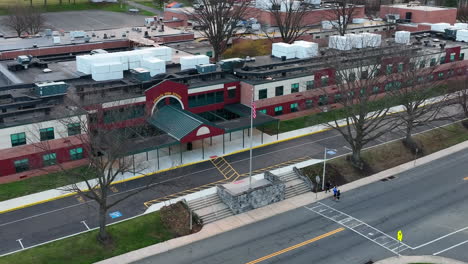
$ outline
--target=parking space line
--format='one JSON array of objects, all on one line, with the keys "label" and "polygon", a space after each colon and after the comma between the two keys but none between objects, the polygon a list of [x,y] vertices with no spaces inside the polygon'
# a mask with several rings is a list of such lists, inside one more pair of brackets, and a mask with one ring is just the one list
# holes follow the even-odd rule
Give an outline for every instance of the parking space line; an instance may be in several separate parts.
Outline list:
[{"label": "parking space line", "polygon": [[460,229],[445,235],[438,238],[425,243],[418,246],[411,248],[414,249],[418,249],[425,246],[433,243],[440,240],[457,233],[460,232],[461,232],[468,229],[468,227],[463,227],[465,228]]},{"label": "parking space line", "polygon": [[468,240],[465,241],[460,243],[459,243],[450,247],[435,253],[432,255],[436,256],[442,253],[452,249],[459,246],[464,244],[467,243],[468,243]]},{"label": "parking space line", "polygon": [[84,224],[84,226],[88,229],[86,230],[90,230],[89,226],[88,226],[84,220],[80,222]]},{"label": "parking space line", "polygon": [[22,242],[21,243],[22,239],[23,238],[15,240],[18,241],[22,249],[24,249],[25,248]]}]

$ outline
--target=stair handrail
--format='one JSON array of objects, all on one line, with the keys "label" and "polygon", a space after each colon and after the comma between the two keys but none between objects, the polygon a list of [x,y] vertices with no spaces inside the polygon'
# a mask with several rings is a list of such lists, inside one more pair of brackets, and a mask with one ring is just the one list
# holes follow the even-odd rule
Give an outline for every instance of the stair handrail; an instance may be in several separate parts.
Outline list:
[{"label": "stair handrail", "polygon": [[312,190],[313,192],[314,184],[310,179],[309,177],[304,176],[300,170],[296,167],[294,165],[293,170],[293,172],[307,185],[311,192]]}]

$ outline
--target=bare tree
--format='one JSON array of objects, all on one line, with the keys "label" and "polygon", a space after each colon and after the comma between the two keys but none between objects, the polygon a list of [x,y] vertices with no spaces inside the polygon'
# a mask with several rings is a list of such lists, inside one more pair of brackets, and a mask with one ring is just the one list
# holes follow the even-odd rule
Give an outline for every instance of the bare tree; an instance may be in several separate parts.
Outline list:
[{"label": "bare tree", "polygon": [[[308,3],[288,0],[270,0],[266,2],[262,8],[268,11],[269,14],[273,19],[282,39],[282,42],[291,43],[301,37],[310,28],[305,23],[305,18],[310,11]],[[262,30],[269,39],[274,39],[276,31],[270,32],[268,26],[264,26]]]},{"label": "bare tree", "polygon": [[457,20],[463,23],[467,23],[468,21],[468,6],[466,5],[458,7],[457,12]]},{"label": "bare tree", "polygon": [[200,26],[201,34],[208,39],[214,50],[214,59],[217,61],[222,53],[227,49],[228,42],[232,37],[235,32],[236,27],[239,21],[241,21],[247,14],[248,7],[250,3],[250,0],[241,1],[235,0],[198,0],[198,4],[194,5],[193,11],[187,11],[186,13],[194,22]]},{"label": "bare tree", "polygon": [[328,2],[331,4],[331,8],[326,11],[324,19],[327,20],[332,21],[332,25],[339,33],[342,37],[346,32],[349,24],[352,23],[353,18],[357,15],[358,11],[357,9],[359,0],[334,0]]},{"label": "bare tree", "polygon": [[[81,196],[94,201],[98,204],[99,228],[98,240],[104,244],[110,243],[112,239],[106,229],[106,218],[108,210],[132,196],[151,187],[154,184],[151,182],[137,190],[133,190],[118,197],[111,197],[111,186],[116,180],[118,176],[127,173],[138,174],[142,174],[146,167],[145,162],[132,156],[125,156],[131,146],[135,144],[136,138],[142,137],[146,132],[147,127],[143,126],[128,127],[121,129],[114,128],[110,129],[99,126],[95,122],[87,119],[94,119],[83,108],[73,102],[67,102],[68,107],[64,109],[62,114],[66,113],[71,117],[59,119],[63,127],[68,128],[68,136],[72,128],[73,137],[68,137],[66,141],[70,148],[75,149],[80,149],[80,153],[86,158],[89,166],[78,171],[69,169],[65,167],[60,163],[56,163],[60,170],[67,174],[68,185],[59,189],[67,192],[76,193]],[[41,141],[34,144],[46,152],[52,154],[53,150],[48,141]],[[114,117],[118,118],[127,113],[130,115],[134,109],[129,108],[128,111],[116,111]],[[105,118],[112,118],[113,112]]]},{"label": "bare tree", "polygon": [[[455,95],[454,99],[455,99],[456,104],[460,106],[461,110],[462,113],[465,118],[468,118],[468,78],[464,75],[460,75],[462,76],[457,76],[457,78],[455,78],[448,83],[449,90]],[[465,120],[462,122],[465,127],[468,128],[468,120]]]},{"label": "bare tree", "polygon": [[[447,91],[446,87],[443,83],[446,76],[438,76],[436,64],[440,60],[440,56],[421,56],[417,55],[409,57],[397,57],[392,61],[387,61],[387,77],[388,83],[392,85],[387,88],[387,92],[393,96],[393,99],[397,101],[399,105],[403,106],[404,112],[395,116],[401,120],[401,122],[405,128],[405,135],[404,144],[413,151],[421,150],[417,143],[413,140],[412,136],[414,128],[427,124],[429,122],[442,118],[441,111],[444,107],[447,99]],[[449,75],[454,75],[454,71],[452,68]],[[432,101],[439,95],[438,102]]]},{"label": "bare tree", "polygon": [[31,35],[34,35],[40,32],[43,28],[45,23],[45,19],[41,12],[37,9],[31,8],[27,8],[27,12],[25,18],[27,29],[26,27],[26,32]]},{"label": "bare tree", "polygon": [[19,5],[18,5],[11,8],[9,8],[8,13],[9,15],[2,20],[2,23],[7,27],[13,30],[17,33],[18,37],[20,37],[22,33],[26,31],[28,26],[27,27],[26,17],[27,11],[26,7]]},{"label": "bare tree", "polygon": [[385,93],[382,93],[382,87],[385,82],[385,77],[381,73],[381,65],[385,57],[401,52],[388,49],[376,49],[370,50],[364,48],[348,54],[340,52],[333,54],[337,59],[330,60],[329,67],[335,71],[335,89],[324,89],[324,94],[321,101],[327,103],[328,99],[334,98],[335,103],[346,112],[346,118],[335,114],[335,120],[329,123],[329,126],[340,133],[350,146],[352,150],[351,163],[356,167],[364,170],[365,164],[362,159],[361,154],[362,149],[370,142],[377,139],[386,133],[393,130],[397,125],[396,119],[389,115],[392,104]]}]

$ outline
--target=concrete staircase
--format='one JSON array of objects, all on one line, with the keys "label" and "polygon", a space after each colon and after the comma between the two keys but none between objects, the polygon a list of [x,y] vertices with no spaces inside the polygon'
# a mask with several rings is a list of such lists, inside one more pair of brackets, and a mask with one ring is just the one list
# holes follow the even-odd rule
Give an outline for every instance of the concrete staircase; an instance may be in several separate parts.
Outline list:
[{"label": "concrete staircase", "polygon": [[204,224],[207,224],[233,215],[233,214],[229,207],[223,203],[217,194],[212,194],[207,196],[196,199],[188,202],[189,207],[195,213],[202,219]]},{"label": "concrete staircase", "polygon": [[311,191],[307,184],[301,179],[298,176],[294,171],[291,171],[281,174],[276,175],[280,178],[280,180],[284,182],[286,187],[285,198],[286,199]]}]

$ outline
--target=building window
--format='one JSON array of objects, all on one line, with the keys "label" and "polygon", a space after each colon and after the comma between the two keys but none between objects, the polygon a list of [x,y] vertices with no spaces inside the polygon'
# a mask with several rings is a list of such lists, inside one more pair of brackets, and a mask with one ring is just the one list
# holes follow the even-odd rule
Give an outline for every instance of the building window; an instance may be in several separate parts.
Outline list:
[{"label": "building window", "polygon": [[309,109],[313,107],[314,103],[314,101],[312,100],[306,100],[306,108]]},{"label": "building window", "polygon": [[425,61],[421,61],[419,65],[420,69],[425,68]]},{"label": "building window", "polygon": [[217,91],[219,92],[215,92],[215,103],[220,103],[224,101],[224,91]]},{"label": "building window", "polygon": [[257,111],[264,114],[267,114],[267,109],[262,109],[260,110]]},{"label": "building window", "polygon": [[374,86],[372,92],[375,94],[379,93],[380,88],[378,86]]},{"label": "building window", "polygon": [[366,94],[366,90],[367,89],[363,88],[361,89],[360,90],[360,95],[363,96]]},{"label": "building window", "polygon": [[441,79],[444,77],[444,73],[443,72],[439,72],[438,74],[438,78]]},{"label": "building window", "polygon": [[79,147],[81,148],[70,149],[69,151],[70,155],[70,159],[72,160],[76,160],[84,158],[83,157],[83,148]]},{"label": "building window", "polygon": [[320,95],[319,98],[319,104],[318,102],[319,106],[320,106],[328,104],[328,97],[325,95]]},{"label": "building window", "polygon": [[459,60],[464,60],[464,53],[460,53],[459,58]]},{"label": "building window", "polygon": [[40,139],[41,141],[50,140],[54,139],[54,129],[55,128],[52,127],[48,128],[40,129]]},{"label": "building window", "polygon": [[433,81],[434,79],[434,74],[433,76],[432,74],[428,76],[429,81]]},{"label": "building window", "polygon": [[385,91],[391,91],[393,88],[393,82],[390,82],[386,84],[385,87]]},{"label": "building window", "polygon": [[81,130],[80,123],[72,123],[74,124],[69,124],[67,125],[68,131],[68,136],[71,136],[81,134]]},{"label": "building window", "polygon": [[26,136],[24,132],[21,133],[13,134],[10,135],[12,147],[26,144]]},{"label": "building window", "polygon": [[353,92],[355,91],[351,91],[347,93],[349,98],[353,98],[355,93]]},{"label": "building window", "polygon": [[356,76],[354,72],[353,72],[349,73],[349,74],[348,78],[350,82],[352,82],[356,80]]},{"label": "building window", "polygon": [[18,160],[14,161],[14,165],[16,173],[18,173],[29,170],[29,160],[27,159],[20,159],[22,160]]},{"label": "building window", "polygon": [[444,57],[443,55],[440,59],[440,64],[444,64],[446,59],[445,55]]},{"label": "building window", "polygon": [[278,106],[274,108],[275,112],[275,115],[279,115],[283,114],[283,107],[282,106]]},{"label": "building window", "polygon": [[431,66],[435,66],[436,64],[436,59],[435,58],[431,58],[430,65]]},{"label": "building window", "polygon": [[386,72],[387,74],[391,74],[393,71],[393,65],[392,64],[388,64],[386,67]]},{"label": "building window", "polygon": [[200,94],[193,96],[189,96],[189,107],[194,107],[203,106],[215,103],[219,103],[224,101],[224,91],[217,91],[219,92],[215,92]]},{"label": "building window", "polygon": [[306,81],[306,90],[310,90],[314,88],[314,80],[308,80],[310,81]]},{"label": "building window", "polygon": [[284,91],[283,86],[279,86],[275,88],[275,96],[282,96]]},{"label": "building window", "polygon": [[228,90],[228,98],[235,98],[236,96],[236,89],[232,89]]},{"label": "building window", "polygon": [[297,112],[298,110],[298,103],[292,103],[290,106],[291,112]]},{"label": "building window", "polygon": [[403,70],[404,66],[403,68],[404,64],[403,63],[399,63],[398,66],[397,70],[398,70],[399,73],[403,72]]},{"label": "building window", "polygon": [[263,89],[259,90],[259,96],[258,94],[259,99],[266,99],[267,97],[267,89]]},{"label": "building window", "polygon": [[328,86],[328,80],[329,80],[328,76],[322,76],[321,78],[321,82],[322,86]]},{"label": "building window", "polygon": [[338,93],[339,94],[335,94],[334,98],[335,96],[335,102],[340,102],[342,98],[342,94]]},{"label": "building window", "polygon": [[399,81],[395,81],[394,84],[395,89],[400,89],[402,87],[402,83]]},{"label": "building window", "polygon": [[424,77],[423,76],[419,76],[417,80],[419,81],[417,82],[423,82],[424,81]]},{"label": "building window", "polygon": [[320,39],[320,35],[316,35],[318,36],[315,36],[315,39]]},{"label": "building window", "polygon": [[455,70],[451,69],[449,70],[448,71],[448,75],[450,76],[454,75],[454,71]]},{"label": "building window", "polygon": [[116,108],[104,111],[103,121],[107,124],[116,122],[120,122],[131,119],[139,118],[144,116],[145,110],[145,104],[138,104],[140,105],[135,105],[123,107]]},{"label": "building window", "polygon": [[368,79],[369,74],[367,70],[363,70],[361,73],[361,77],[359,78],[364,79],[362,80]]},{"label": "building window", "polygon": [[43,164],[44,166],[48,166],[55,165],[56,163],[56,153],[51,153],[43,155]]},{"label": "building window", "polygon": [[291,85],[291,93],[295,93],[299,92],[299,83],[295,83]]},{"label": "building window", "polygon": [[453,54],[450,54],[450,60],[451,62],[455,61],[455,53],[451,53]]}]

